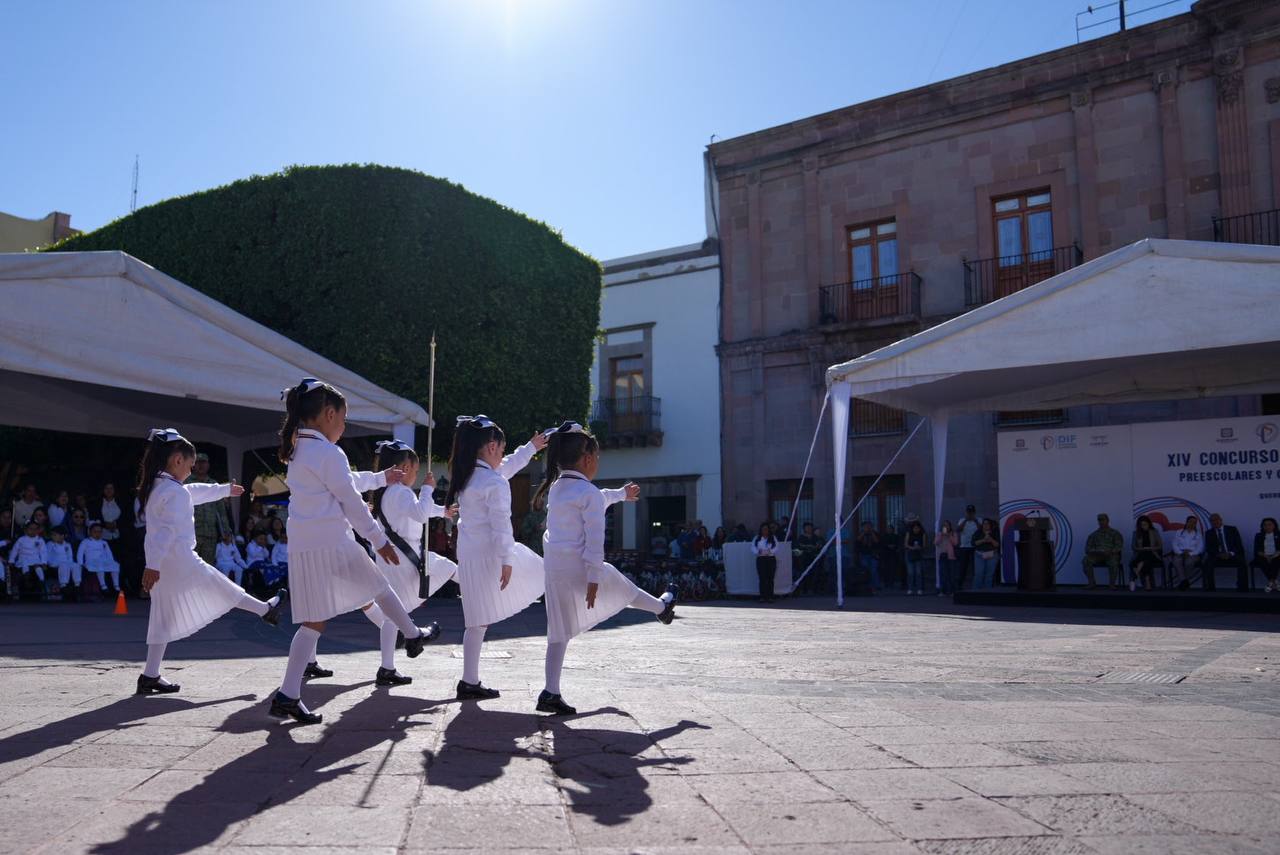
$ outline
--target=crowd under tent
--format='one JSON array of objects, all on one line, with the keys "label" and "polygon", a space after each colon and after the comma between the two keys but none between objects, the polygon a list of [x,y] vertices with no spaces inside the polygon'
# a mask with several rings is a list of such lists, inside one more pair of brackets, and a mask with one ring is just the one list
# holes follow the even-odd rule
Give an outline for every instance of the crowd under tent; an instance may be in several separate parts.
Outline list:
[{"label": "crowd under tent", "polygon": [[918,414],[931,427],[935,520],[941,518],[949,417],[953,414],[982,411],[1055,409],[1074,406],[1259,394],[1280,391],[1280,330],[1270,317],[1280,291],[1280,247],[1150,239],[1132,244],[864,356],[829,367],[826,374],[832,421],[836,517],[835,538],[838,575],[843,573],[840,544],[847,455],[850,398],[856,397]]}]

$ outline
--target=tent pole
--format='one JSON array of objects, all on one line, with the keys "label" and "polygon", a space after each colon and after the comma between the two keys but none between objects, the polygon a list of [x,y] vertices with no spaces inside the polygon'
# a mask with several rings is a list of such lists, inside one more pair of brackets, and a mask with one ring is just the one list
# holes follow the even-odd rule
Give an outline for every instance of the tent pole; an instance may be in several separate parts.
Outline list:
[{"label": "tent pole", "polygon": [[795,524],[795,513],[802,495],[805,482],[820,433],[822,421],[830,399],[829,390],[824,396],[820,412],[815,426],[815,430],[804,469],[800,480],[797,494],[790,511],[787,528],[782,539],[783,542],[789,542],[789,536]]},{"label": "tent pole", "polygon": [[834,512],[837,574],[836,583],[836,599],[838,608],[844,606],[841,520],[843,504],[845,470],[849,443],[849,415],[851,395],[851,385],[846,382],[838,382],[830,385],[828,395],[832,408],[832,429],[834,476]]}]

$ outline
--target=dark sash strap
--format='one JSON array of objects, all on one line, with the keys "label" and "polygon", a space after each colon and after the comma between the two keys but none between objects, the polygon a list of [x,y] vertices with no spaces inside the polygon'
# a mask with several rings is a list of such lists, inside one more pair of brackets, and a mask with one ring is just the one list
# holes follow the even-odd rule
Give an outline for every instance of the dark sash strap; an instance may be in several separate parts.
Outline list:
[{"label": "dark sash strap", "polygon": [[405,555],[417,569],[419,578],[419,597],[424,600],[429,597],[429,582],[427,572],[427,567],[425,543],[425,525],[423,529],[423,533],[419,546],[421,551],[415,551],[395,530],[388,522],[381,508],[381,502],[377,502],[377,518],[391,543]]}]

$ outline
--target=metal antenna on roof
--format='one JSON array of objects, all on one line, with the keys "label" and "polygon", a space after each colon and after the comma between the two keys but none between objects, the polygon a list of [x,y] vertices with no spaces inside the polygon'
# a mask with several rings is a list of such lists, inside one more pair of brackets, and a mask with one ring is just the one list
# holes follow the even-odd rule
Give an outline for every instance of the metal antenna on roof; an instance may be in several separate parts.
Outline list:
[{"label": "metal antenna on roof", "polygon": [[136,211],[139,174],[139,166],[140,160],[139,155],[135,154],[135,162],[132,174],[132,188],[130,208],[131,213]]}]

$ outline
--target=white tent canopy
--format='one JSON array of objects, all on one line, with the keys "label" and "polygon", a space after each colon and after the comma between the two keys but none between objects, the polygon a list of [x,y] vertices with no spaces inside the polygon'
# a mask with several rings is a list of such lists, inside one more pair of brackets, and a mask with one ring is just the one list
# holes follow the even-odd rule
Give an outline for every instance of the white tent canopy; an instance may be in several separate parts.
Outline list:
[{"label": "white tent canopy", "polygon": [[225,445],[232,477],[238,477],[244,450],[274,444],[284,409],[279,392],[307,375],[321,378],[339,388],[347,398],[350,435],[391,434],[412,444],[414,425],[431,421],[422,407],[389,392],[121,251],[65,253],[0,253],[0,295],[6,330],[0,345],[0,421],[9,425],[141,438],[151,426],[174,426],[193,440]]},{"label": "white tent canopy", "polygon": [[832,402],[838,523],[843,494],[850,397],[856,397],[917,413],[931,421],[935,483],[935,520],[941,517],[948,417],[956,412],[1047,408],[1253,394],[1280,390],[1280,330],[1267,319],[1280,293],[1280,247],[1151,239],[1130,245],[898,342],[826,370]]}]

